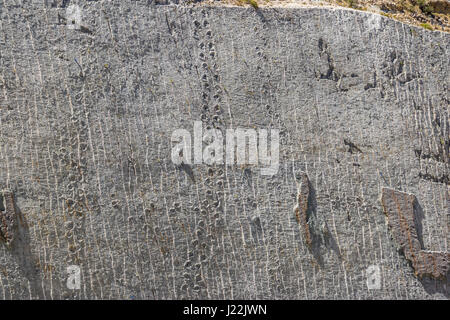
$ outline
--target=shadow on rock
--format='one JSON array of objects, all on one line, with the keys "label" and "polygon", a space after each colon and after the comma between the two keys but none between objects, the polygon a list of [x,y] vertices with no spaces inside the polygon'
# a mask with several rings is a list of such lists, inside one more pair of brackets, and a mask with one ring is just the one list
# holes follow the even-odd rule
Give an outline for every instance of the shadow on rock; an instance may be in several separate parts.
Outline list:
[{"label": "shadow on rock", "polygon": [[39,271],[35,264],[36,259],[32,253],[30,243],[31,243],[28,224],[25,216],[21,211],[19,207],[14,203],[17,219],[16,235],[14,241],[11,243],[10,248],[11,253],[16,260],[21,273],[28,280],[30,284],[31,298],[36,299],[43,299],[45,297],[40,279]]},{"label": "shadow on rock", "polygon": [[307,222],[310,230],[311,238],[311,245],[309,248],[311,253],[319,265],[322,267],[324,266],[323,251],[329,249],[333,250],[338,257],[342,256],[341,255],[336,241],[333,237],[331,233],[327,223],[325,219],[317,214],[317,207],[316,192],[309,180],[309,193],[307,215],[308,219]]}]

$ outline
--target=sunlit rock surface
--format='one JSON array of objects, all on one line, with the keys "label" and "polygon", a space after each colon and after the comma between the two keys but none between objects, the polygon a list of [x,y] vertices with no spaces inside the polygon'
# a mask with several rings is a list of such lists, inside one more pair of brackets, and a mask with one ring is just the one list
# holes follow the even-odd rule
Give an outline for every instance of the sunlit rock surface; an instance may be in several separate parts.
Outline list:
[{"label": "sunlit rock surface", "polygon": [[[423,213],[420,230],[426,250],[447,252],[449,243],[448,149],[449,145],[449,34],[409,26],[378,15],[339,8],[280,8],[196,7],[148,4],[144,1],[93,1],[74,7],[72,1],[13,1],[0,1],[0,189],[13,191],[18,226],[12,244],[0,243],[0,299],[408,299],[447,299],[448,279],[417,278],[413,268],[392,239],[379,197],[383,186],[415,195]],[[261,165],[217,165],[197,164],[176,166],[172,161],[172,133],[177,129],[186,129],[193,135],[194,121],[203,121],[203,128],[280,130],[279,167],[274,176],[261,175]],[[316,223],[314,242],[310,247],[294,210],[299,205],[297,173],[305,173],[310,184],[308,205]],[[371,265],[379,267],[379,285],[374,288],[367,270]],[[81,268],[80,290],[73,281],[73,266]]]}]

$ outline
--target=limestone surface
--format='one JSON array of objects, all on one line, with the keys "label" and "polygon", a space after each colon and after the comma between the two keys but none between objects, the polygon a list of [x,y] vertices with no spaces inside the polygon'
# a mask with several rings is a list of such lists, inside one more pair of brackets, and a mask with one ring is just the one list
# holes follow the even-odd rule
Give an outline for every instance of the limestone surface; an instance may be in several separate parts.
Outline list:
[{"label": "limestone surface", "polygon": [[[116,1],[0,0],[0,190],[10,190],[14,197],[16,224],[14,240],[9,244],[0,241],[0,299],[449,299],[448,278],[416,277],[415,270],[399,249],[388,227],[380,197],[384,187],[415,195],[421,208],[423,247],[430,251],[448,252],[449,246],[449,34],[415,27],[372,13],[342,8],[318,7],[278,7],[266,8],[157,4],[153,1]],[[173,163],[173,132],[185,129],[194,139],[194,123],[201,120],[203,131],[217,127],[224,136],[227,129],[279,130],[279,167],[274,175],[262,175],[260,164]],[[299,205],[298,171],[308,176],[310,199],[308,205],[316,220],[315,236],[306,241],[304,228],[297,220],[294,208]],[[376,282],[368,282],[368,270],[378,270]]]}]

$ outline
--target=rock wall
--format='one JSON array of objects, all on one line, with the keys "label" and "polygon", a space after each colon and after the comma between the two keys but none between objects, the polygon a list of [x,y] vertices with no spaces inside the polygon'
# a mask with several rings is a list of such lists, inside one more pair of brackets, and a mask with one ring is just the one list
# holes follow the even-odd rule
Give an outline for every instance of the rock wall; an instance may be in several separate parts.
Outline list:
[{"label": "rock wall", "polygon": [[[450,36],[445,33],[427,31],[369,13],[339,8],[276,8],[264,9],[155,4],[151,1],[10,1],[0,1],[0,188],[4,190],[0,214],[17,219],[12,233],[5,224],[0,249],[0,299],[448,299],[448,277],[420,276],[397,242],[386,221],[386,211],[379,199],[384,187],[415,195],[418,232],[423,250],[445,253],[449,248],[449,125],[448,104]],[[279,129],[279,167],[274,175],[262,175],[260,165],[173,164],[171,133],[182,128],[193,134],[195,121],[202,121],[202,129],[217,128],[225,135],[226,128]]]}]

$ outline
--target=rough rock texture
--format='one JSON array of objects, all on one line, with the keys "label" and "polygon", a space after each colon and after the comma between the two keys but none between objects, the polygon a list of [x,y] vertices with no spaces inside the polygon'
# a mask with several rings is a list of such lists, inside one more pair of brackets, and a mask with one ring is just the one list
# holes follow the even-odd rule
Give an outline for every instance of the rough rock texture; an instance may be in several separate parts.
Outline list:
[{"label": "rough rock texture", "polygon": [[310,183],[308,178],[305,173],[300,173],[297,198],[298,202],[294,209],[297,221],[302,228],[303,233],[307,246],[312,246],[312,241],[313,241],[309,224],[311,216],[311,200]]},{"label": "rough rock texture", "polygon": [[445,278],[448,272],[450,261],[450,252],[425,251],[423,247],[420,207],[415,196],[402,192],[387,188],[383,188],[381,200],[383,208],[387,217],[389,226],[394,238],[407,260],[410,261],[417,275],[421,277],[428,276],[436,278]]},{"label": "rough rock texture", "polygon": [[[344,9],[316,8],[282,8],[260,9],[228,7],[199,7],[156,5],[143,1],[91,1],[80,4],[81,19],[68,7],[73,1],[0,1],[0,188],[14,192],[18,229],[11,245],[0,244],[0,299],[181,299],[186,298],[255,299],[448,299],[448,279],[419,278],[392,238],[379,199],[383,186],[416,195],[423,212],[423,246],[430,251],[448,252],[449,40],[447,33],[432,32],[368,13]],[[177,166],[171,162],[171,133],[176,129],[185,129],[192,133],[194,121],[203,121],[204,127],[280,129],[280,168],[274,176],[261,175],[259,166],[192,165]],[[313,211],[321,226],[322,240],[314,250],[309,250],[293,209],[299,203],[296,171],[306,173],[314,192]],[[373,265],[380,266],[381,288],[368,289],[366,269]],[[81,267],[81,289],[67,286],[69,266]]]}]

